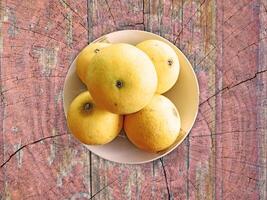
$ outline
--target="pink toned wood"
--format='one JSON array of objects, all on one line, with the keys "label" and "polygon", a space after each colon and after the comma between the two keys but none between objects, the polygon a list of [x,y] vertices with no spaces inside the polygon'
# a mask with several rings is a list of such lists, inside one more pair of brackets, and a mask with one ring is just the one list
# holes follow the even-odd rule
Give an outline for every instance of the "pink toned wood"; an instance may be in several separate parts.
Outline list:
[{"label": "pink toned wood", "polygon": [[266,147],[267,141],[267,125],[266,121],[267,111],[266,101],[267,87],[267,77],[266,73],[267,67],[267,44],[266,39],[262,39],[267,37],[266,25],[267,23],[267,3],[264,1],[260,1],[259,12],[259,27],[258,60],[258,68],[257,87],[256,91],[257,101],[256,105],[257,111],[257,127],[256,127],[258,135],[258,145],[257,147],[258,161],[255,166],[258,171],[258,181],[259,199],[267,199],[267,145]]},{"label": "pink toned wood", "polygon": [[68,67],[81,48],[87,44],[87,16],[86,1],[74,2],[76,1],[48,1],[8,0],[1,3],[1,34],[2,38],[1,61],[1,148],[3,152],[1,158],[1,196],[5,199],[60,199],[90,193],[89,178],[90,165],[88,157],[89,153],[67,133],[62,104],[62,87]]},{"label": "pink toned wood", "polygon": [[[27,1],[6,0],[1,2],[1,21],[0,25],[1,37],[0,89],[1,93],[0,108],[0,197],[6,199],[160,199],[266,199],[267,122],[266,98],[267,90],[267,34],[266,29],[267,19],[267,2],[252,0],[232,1],[200,0],[157,0],[153,1],[83,0],[65,0]],[[87,43],[104,34],[120,29],[137,29],[150,31],[161,35],[176,44],[187,56],[193,65],[199,81],[200,89],[200,106],[198,118],[189,136],[175,151],[160,160],[141,165],[121,165],[104,160],[90,153],[68,134],[62,107],[62,88],[65,75],[72,60]]]},{"label": "pink toned wood", "polygon": [[[265,88],[266,82],[266,65],[264,66],[262,60],[262,53],[267,51],[259,46],[266,46],[266,39],[263,35],[262,28],[266,28],[266,24],[260,24],[260,20],[266,14],[264,2],[252,1],[241,1],[237,3],[230,1],[225,1],[218,6],[221,11],[218,17],[220,33],[216,36],[222,44],[217,56],[221,59],[217,66],[218,76],[223,78],[217,80],[217,91],[221,91],[215,97],[218,110],[216,110],[216,161],[216,181],[219,185],[216,189],[216,197],[224,199],[262,199],[266,198],[266,182],[259,184],[260,172],[266,174],[266,163],[261,161],[266,160],[266,151],[264,154],[259,144],[265,141],[263,148],[266,146],[266,109],[264,114],[262,102],[267,97]],[[265,136],[263,132],[265,128]]]}]

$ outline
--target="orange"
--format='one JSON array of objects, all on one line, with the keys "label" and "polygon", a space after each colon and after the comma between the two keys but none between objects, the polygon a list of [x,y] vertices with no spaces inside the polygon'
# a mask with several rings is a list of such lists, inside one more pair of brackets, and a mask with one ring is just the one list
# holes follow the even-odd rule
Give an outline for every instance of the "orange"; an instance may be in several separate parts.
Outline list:
[{"label": "orange", "polygon": [[118,135],[122,128],[123,122],[123,116],[112,113],[97,107],[88,91],[86,91],[77,96],[72,102],[68,111],[67,118],[67,123],[69,128],[72,133],[77,139],[83,143],[91,145],[96,145],[105,144],[113,140]]},{"label": "orange", "polygon": [[176,140],[179,134],[180,128],[180,117],[178,112],[174,104],[167,98],[161,95],[155,95],[149,104],[141,110],[135,113],[131,114],[125,116],[124,123],[124,129],[130,141],[139,148],[149,152],[156,152],[164,150],[171,146]]}]

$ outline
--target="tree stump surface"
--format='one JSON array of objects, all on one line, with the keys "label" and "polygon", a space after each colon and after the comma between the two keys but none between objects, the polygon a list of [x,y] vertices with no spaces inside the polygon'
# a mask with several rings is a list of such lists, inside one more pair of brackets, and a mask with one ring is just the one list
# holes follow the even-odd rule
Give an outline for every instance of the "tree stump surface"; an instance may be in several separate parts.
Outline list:
[{"label": "tree stump surface", "polygon": [[[0,199],[14,200],[19,199],[135,199],[252,199],[267,199],[267,83],[267,2],[263,0],[147,0],[47,0],[40,1],[25,0],[0,0],[0,177]],[[200,90],[200,105],[199,112],[195,125],[187,138],[176,150],[159,160],[141,165],[123,165],[107,161],[91,153],[69,134],[64,116],[62,95],[64,79],[71,63],[80,50],[93,40],[106,33],[125,29],[136,29],[149,31],[160,35],[172,42],[183,51],[192,64],[199,80]]]}]

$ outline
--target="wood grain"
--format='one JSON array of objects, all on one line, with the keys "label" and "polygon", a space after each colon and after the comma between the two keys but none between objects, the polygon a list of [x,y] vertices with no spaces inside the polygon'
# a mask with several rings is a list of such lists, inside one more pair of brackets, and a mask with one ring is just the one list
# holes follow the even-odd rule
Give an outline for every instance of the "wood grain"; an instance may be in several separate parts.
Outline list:
[{"label": "wood grain", "polygon": [[[0,0],[0,93],[0,199],[142,199],[258,199],[265,200],[267,196],[267,166],[266,162],[267,151],[267,3],[263,0],[222,1],[216,0],[59,0],[32,1],[27,0]],[[103,34],[122,29],[136,29],[149,31],[161,35],[175,44],[184,52],[193,65],[199,81],[200,91],[200,102],[199,114],[191,133],[177,149],[160,160],[141,165],[122,165],[104,160],[86,150],[68,133],[63,112],[62,99],[63,82],[69,66],[73,59],[84,46]]]},{"label": "wood grain", "polygon": [[[234,4],[230,1],[225,1],[222,5],[222,14],[219,18],[221,22],[221,35],[218,35],[222,41],[221,51],[219,55],[221,58],[221,63],[217,65],[222,77],[218,90],[221,91],[216,97],[216,105],[219,105],[219,111],[216,115],[220,118],[216,123],[218,124],[216,132],[221,134],[216,136],[216,176],[220,186],[216,191],[216,196],[225,199],[231,199],[235,198],[246,199],[259,199],[259,193],[262,191],[258,185],[259,174],[257,170],[267,165],[260,166],[258,163],[261,156],[258,151],[260,149],[258,146],[260,135],[258,131],[259,126],[257,122],[259,119],[257,116],[258,111],[256,107],[258,101],[257,92],[257,79],[265,73],[259,67],[258,45],[261,40],[259,33],[260,29],[259,21],[260,5],[258,1],[249,1],[239,2]],[[236,9],[232,9],[234,5]]]},{"label": "wood grain", "polygon": [[38,2],[25,0],[19,1],[2,1],[1,10],[2,27],[1,31],[2,39],[1,60],[1,117],[1,148],[3,152],[1,159],[1,181],[3,185],[1,195],[3,199],[58,199],[80,195],[88,193],[90,188],[88,156],[88,152],[67,134],[62,104],[62,86],[68,67],[81,48],[87,44],[87,30],[86,25],[87,9],[83,6],[87,1],[72,2],[56,1],[42,1]]}]

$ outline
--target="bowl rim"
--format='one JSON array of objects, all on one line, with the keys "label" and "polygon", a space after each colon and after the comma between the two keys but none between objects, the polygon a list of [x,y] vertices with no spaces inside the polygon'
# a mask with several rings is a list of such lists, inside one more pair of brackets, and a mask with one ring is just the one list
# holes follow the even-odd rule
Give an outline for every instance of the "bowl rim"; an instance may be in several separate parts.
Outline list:
[{"label": "bowl rim", "polygon": [[[199,111],[199,104],[200,96],[199,98],[200,93],[198,80],[195,72],[192,65],[188,59],[185,55],[178,47],[168,40],[161,36],[154,33],[148,31],[129,29],[125,30],[121,30],[110,32],[101,36],[89,43],[88,44],[88,45],[99,42],[103,41],[109,35],[116,33],[125,32],[129,32],[144,33],[152,36],[155,37],[155,36],[159,38],[169,45],[177,51],[179,51],[184,57],[186,61],[189,65],[191,71],[193,75],[193,78],[195,82],[197,90],[197,97],[196,101],[197,105],[196,111],[192,123],[188,129],[179,141],[165,152],[162,154],[154,158],[143,161],[132,162],[128,161],[121,161],[112,160],[107,157],[105,157],[91,150],[89,145],[88,145],[81,143],[84,146],[91,152],[100,157],[111,162],[119,163],[120,164],[124,164],[137,165],[147,163],[161,158],[165,156],[175,150],[185,139],[188,136],[194,125]],[[67,77],[70,72],[70,69],[73,64],[76,60],[79,54],[79,52],[71,63],[68,68],[68,70],[65,77],[63,88],[63,107],[65,115],[66,119],[67,117],[67,113],[65,109],[65,96]],[[183,131],[182,128],[181,131]]]}]

